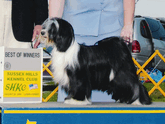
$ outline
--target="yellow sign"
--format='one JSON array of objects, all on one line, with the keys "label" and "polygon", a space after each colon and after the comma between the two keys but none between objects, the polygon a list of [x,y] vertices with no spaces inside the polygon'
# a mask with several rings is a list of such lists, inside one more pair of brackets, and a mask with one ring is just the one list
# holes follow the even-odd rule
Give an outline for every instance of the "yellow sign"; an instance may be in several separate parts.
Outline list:
[{"label": "yellow sign", "polygon": [[3,96],[6,97],[40,97],[41,93],[40,94],[41,86],[41,71],[15,71],[5,70],[4,73],[4,85],[3,89],[4,93]]},{"label": "yellow sign", "polygon": [[37,124],[37,122],[34,122],[27,120],[26,124]]}]

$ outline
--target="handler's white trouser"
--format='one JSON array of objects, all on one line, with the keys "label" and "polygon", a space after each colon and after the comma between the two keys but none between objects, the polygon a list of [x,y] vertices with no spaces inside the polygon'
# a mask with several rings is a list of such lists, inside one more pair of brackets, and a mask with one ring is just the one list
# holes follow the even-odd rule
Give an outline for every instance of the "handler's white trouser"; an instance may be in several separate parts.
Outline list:
[{"label": "handler's white trouser", "polygon": [[10,48],[31,48],[31,46],[30,42],[20,42],[16,40],[13,34],[11,21],[12,0],[0,0],[0,46],[4,46]]}]

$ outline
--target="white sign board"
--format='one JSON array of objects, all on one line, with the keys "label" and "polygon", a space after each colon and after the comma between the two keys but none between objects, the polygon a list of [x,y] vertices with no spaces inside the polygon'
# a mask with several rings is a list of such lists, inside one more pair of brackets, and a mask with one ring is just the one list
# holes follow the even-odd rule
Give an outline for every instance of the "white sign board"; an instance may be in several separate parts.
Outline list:
[{"label": "white sign board", "polygon": [[0,103],[38,103],[42,102],[42,69],[43,57],[43,53],[42,49],[34,49],[14,48],[10,48],[0,47],[0,96]]}]

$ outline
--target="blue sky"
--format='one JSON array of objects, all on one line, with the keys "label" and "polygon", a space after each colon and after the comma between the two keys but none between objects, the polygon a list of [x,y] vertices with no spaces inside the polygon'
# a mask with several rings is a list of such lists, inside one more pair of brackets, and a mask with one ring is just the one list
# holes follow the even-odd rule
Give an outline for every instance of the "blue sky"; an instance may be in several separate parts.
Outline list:
[{"label": "blue sky", "polygon": [[164,17],[165,19],[165,0],[139,0],[136,5],[135,11],[135,15],[149,16],[152,17]]}]

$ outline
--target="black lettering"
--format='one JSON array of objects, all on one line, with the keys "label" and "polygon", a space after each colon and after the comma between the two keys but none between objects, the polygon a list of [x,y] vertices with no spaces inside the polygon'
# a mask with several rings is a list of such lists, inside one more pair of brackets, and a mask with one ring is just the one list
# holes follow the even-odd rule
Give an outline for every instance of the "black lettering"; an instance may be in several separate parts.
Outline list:
[{"label": "black lettering", "polygon": [[5,57],[15,57],[15,52],[5,52]]},{"label": "black lettering", "polygon": [[35,58],[39,58],[40,57],[40,53],[23,53],[23,56],[26,57]]}]

